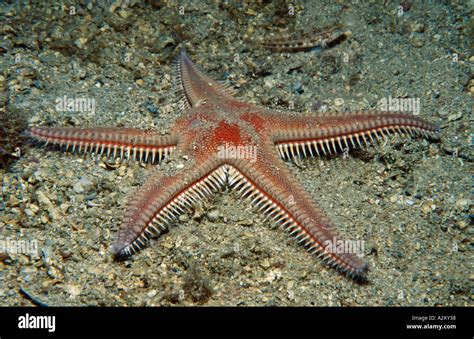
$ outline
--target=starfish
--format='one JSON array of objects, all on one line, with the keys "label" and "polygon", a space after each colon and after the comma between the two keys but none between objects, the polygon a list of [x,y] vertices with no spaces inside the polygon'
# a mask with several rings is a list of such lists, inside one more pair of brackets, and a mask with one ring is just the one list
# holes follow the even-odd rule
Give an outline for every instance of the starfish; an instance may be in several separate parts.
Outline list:
[{"label": "starfish", "polygon": [[166,231],[180,214],[192,209],[197,202],[207,199],[227,185],[236,190],[262,214],[285,230],[312,254],[316,256],[338,271],[358,281],[367,281],[368,264],[354,253],[335,251],[328,245],[343,241],[321,209],[291,173],[284,161],[298,161],[302,158],[323,156],[359,147],[392,134],[417,136],[438,139],[439,127],[418,117],[407,114],[381,111],[332,113],[300,117],[255,106],[237,99],[232,88],[207,76],[190,61],[183,48],[176,61],[178,90],[183,113],[166,136],[156,131],[121,128],[78,128],[30,127],[29,133],[34,139],[59,146],[68,151],[99,156],[106,154],[107,158],[131,159],[154,164],[171,155],[181,164],[169,175],[165,176],[156,170],[131,197],[113,247],[116,258],[124,258],[142,249],[150,239]]}]

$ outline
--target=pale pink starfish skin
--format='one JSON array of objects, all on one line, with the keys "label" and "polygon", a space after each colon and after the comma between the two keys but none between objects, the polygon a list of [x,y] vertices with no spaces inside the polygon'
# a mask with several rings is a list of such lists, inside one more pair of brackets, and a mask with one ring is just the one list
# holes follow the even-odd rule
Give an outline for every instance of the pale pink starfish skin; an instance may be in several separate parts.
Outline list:
[{"label": "pale pink starfish skin", "polygon": [[365,280],[368,269],[367,263],[354,253],[338,253],[329,249],[327,244],[341,239],[332,226],[330,221],[290,172],[283,159],[297,159],[346,150],[392,133],[421,135],[437,139],[439,131],[438,127],[418,117],[400,113],[384,112],[326,113],[315,116],[299,117],[258,107],[235,98],[232,89],[208,77],[193,64],[182,48],[177,63],[179,88],[181,92],[182,117],[176,121],[168,136],[162,136],[157,132],[118,128],[90,128],[86,129],[33,127],[28,131],[33,138],[43,141],[72,148],[83,153],[107,153],[107,157],[131,158],[147,162],[156,162],[170,155],[182,163],[182,168],[167,176],[157,173],[152,174],[145,183],[130,199],[129,205],[119,229],[118,237],[113,247],[117,256],[127,256],[141,249],[150,237],[158,235],[183,212],[192,208],[197,201],[205,199],[226,184],[237,190],[263,214],[286,230],[311,253],[316,255],[331,266],[357,280]]}]

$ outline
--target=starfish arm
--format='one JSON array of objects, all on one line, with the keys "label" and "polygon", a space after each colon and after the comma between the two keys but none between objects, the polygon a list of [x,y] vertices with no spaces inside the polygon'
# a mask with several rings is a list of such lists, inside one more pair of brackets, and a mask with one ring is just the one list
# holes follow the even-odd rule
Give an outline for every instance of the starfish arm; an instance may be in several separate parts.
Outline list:
[{"label": "starfish arm", "polygon": [[188,57],[184,49],[181,49],[178,57],[176,61],[176,73],[177,87],[176,89],[180,97],[179,104],[182,110],[184,111],[193,107],[199,106],[208,100],[212,101],[216,99],[221,100],[224,98],[230,98],[235,94],[235,90],[227,84],[216,81],[212,79],[203,72],[199,70],[197,66],[192,63]]},{"label": "starfish arm", "polygon": [[74,152],[86,154],[93,153],[101,156],[105,153],[107,157],[134,159],[145,162],[149,161],[153,163],[161,161],[163,157],[171,154],[175,149],[178,141],[176,136],[162,136],[155,132],[126,128],[60,128],[32,127],[28,130],[28,134],[34,139],[55,145],[64,146],[66,151],[70,149]]},{"label": "starfish arm", "polygon": [[280,167],[277,152],[268,144],[266,153],[258,152],[257,161],[253,164],[243,160],[235,160],[229,165],[228,174],[230,185],[255,206],[261,212],[288,232],[312,254],[314,254],[339,271],[359,281],[365,281],[368,265],[354,253],[339,253],[334,249],[336,244],[342,241],[333,228],[331,223],[318,206],[292,175],[286,167]]},{"label": "starfish arm", "polygon": [[439,127],[419,117],[402,113],[390,112],[368,111],[369,112],[339,113],[331,113],[313,117],[299,117],[273,118],[272,128],[274,142],[281,156],[286,159],[290,158],[297,159],[303,156],[312,156],[336,152],[345,151],[351,148],[362,147],[362,143],[372,142],[393,133],[406,134],[413,136],[421,135],[427,138],[439,138]]},{"label": "starfish arm", "polygon": [[120,225],[117,239],[112,249],[118,259],[126,257],[140,250],[151,237],[157,236],[167,230],[169,225],[173,223],[179,215],[192,208],[196,202],[205,200],[224,185],[226,178],[225,167],[218,164],[214,161],[209,160],[204,162],[188,164],[184,169],[179,169],[176,174],[167,176],[157,173],[148,178],[142,188],[133,194],[129,202],[128,208]]}]

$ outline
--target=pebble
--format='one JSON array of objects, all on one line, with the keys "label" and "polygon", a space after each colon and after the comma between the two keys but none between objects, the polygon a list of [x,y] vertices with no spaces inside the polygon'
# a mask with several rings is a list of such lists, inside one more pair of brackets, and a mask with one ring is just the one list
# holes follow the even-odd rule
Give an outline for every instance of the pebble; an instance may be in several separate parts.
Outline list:
[{"label": "pebble", "polygon": [[32,217],[37,213],[35,213],[31,210],[29,208],[25,208],[25,213],[28,217]]},{"label": "pebble", "polygon": [[79,194],[84,192],[84,189],[81,183],[80,182],[76,182],[78,183],[74,184],[73,189],[75,192]]},{"label": "pebble", "polygon": [[78,63],[74,61],[74,62],[71,63],[71,65],[73,69],[74,74],[81,79],[83,79],[87,76],[87,72],[85,68],[81,67]]},{"label": "pebble", "polygon": [[109,8],[109,10],[111,13],[115,12],[115,10],[121,6],[122,1],[114,1]]},{"label": "pebble", "polygon": [[425,26],[421,23],[416,23],[411,26],[411,28],[412,32],[416,32],[421,33],[425,31]]},{"label": "pebble", "polygon": [[301,82],[297,82],[293,87],[293,91],[297,93],[297,94],[301,94],[303,92],[302,88],[302,84]]},{"label": "pebble", "polygon": [[167,242],[164,242],[162,246],[167,249],[170,250],[174,248],[174,244],[170,241],[165,241]]},{"label": "pebble", "polygon": [[334,101],[334,105],[338,107],[343,105],[344,104],[344,100],[341,98],[336,98]]},{"label": "pebble", "polygon": [[268,269],[270,266],[270,264],[268,260],[266,259],[265,259],[261,261],[259,265],[263,268],[266,269]]},{"label": "pebble", "polygon": [[459,113],[455,113],[448,116],[448,121],[454,121],[458,120],[462,118],[463,114],[462,112],[457,112]]},{"label": "pebble", "polygon": [[31,124],[35,124],[39,122],[40,122],[40,118],[38,116],[34,116],[30,118],[29,121]]},{"label": "pebble", "polygon": [[118,11],[118,15],[123,18],[125,19],[126,18],[129,16],[129,13],[126,11],[122,9]]},{"label": "pebble", "polygon": [[27,266],[20,269],[20,274],[25,282],[29,282],[32,280],[32,276],[35,276],[37,272],[37,271],[36,267],[32,266]]},{"label": "pebble", "polygon": [[189,219],[189,217],[187,213],[183,213],[185,214],[182,214],[178,217],[179,221],[183,223],[188,221]]},{"label": "pebble", "polygon": [[147,110],[151,113],[155,114],[159,111],[158,110],[154,104],[150,102],[149,101],[146,105]]},{"label": "pebble", "polygon": [[423,46],[425,42],[424,41],[422,38],[416,36],[412,38],[411,41],[412,46],[413,46],[417,48],[419,48]]},{"label": "pebble", "polygon": [[84,47],[88,40],[87,38],[82,37],[77,39],[74,42],[74,43],[78,48],[82,49]]},{"label": "pebble", "polygon": [[97,192],[94,191],[92,192],[85,197],[86,202],[87,201],[94,200],[97,196]]},{"label": "pebble", "polygon": [[457,207],[461,210],[467,210],[470,204],[470,201],[467,199],[461,199],[456,202],[456,207]]},{"label": "pebble", "polygon": [[156,296],[157,292],[156,290],[152,290],[148,292],[147,295],[148,298],[152,298]]},{"label": "pebble", "polygon": [[30,204],[29,206],[30,207],[25,209],[25,213],[26,215],[31,217],[37,214],[39,207],[38,206],[34,204]]},{"label": "pebble", "polygon": [[75,298],[81,294],[81,292],[82,288],[78,285],[72,284],[66,284],[64,288],[65,292],[66,292],[69,294],[70,298]]},{"label": "pebble", "polygon": [[207,215],[209,221],[213,222],[217,222],[219,219],[219,210],[215,209],[210,210]]},{"label": "pebble", "polygon": [[[45,176],[42,170],[38,170],[33,173],[33,175],[29,178],[28,182],[31,183],[41,182],[45,179],[42,178]],[[31,182],[30,180],[31,178]]]},{"label": "pebble", "polygon": [[36,191],[36,199],[38,203],[42,206],[50,208],[53,207],[53,206],[49,198],[41,191]]},{"label": "pebble", "polygon": [[465,220],[462,220],[458,222],[457,225],[459,230],[463,230],[467,228],[468,224]]},{"label": "pebble", "polygon": [[474,79],[471,79],[469,82],[468,86],[469,90],[470,93],[474,93]]},{"label": "pebble", "polygon": [[423,213],[428,213],[435,210],[436,209],[436,205],[435,205],[430,202],[426,202],[421,205],[421,209]]},{"label": "pebble", "polygon": [[264,82],[264,87],[269,88],[267,89],[271,89],[275,87],[276,85],[276,81],[273,79],[265,79]]},{"label": "pebble", "polygon": [[92,187],[92,182],[91,182],[86,178],[88,177],[81,177],[79,181],[74,184],[73,189],[76,193],[80,194],[91,189]]},{"label": "pebble", "polygon": [[38,212],[39,208],[38,206],[34,204],[30,204],[29,207],[29,208],[32,212],[36,214]]}]

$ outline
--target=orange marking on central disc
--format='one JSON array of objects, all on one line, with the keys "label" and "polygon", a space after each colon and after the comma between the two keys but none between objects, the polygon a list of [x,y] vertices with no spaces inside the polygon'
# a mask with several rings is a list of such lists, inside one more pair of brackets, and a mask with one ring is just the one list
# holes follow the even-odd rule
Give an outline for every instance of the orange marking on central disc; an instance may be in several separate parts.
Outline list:
[{"label": "orange marking on central disc", "polygon": [[216,140],[234,144],[238,145],[243,143],[243,140],[241,135],[241,131],[240,127],[236,124],[230,124],[223,120],[219,121],[219,126],[216,130],[214,135],[216,139]]}]

